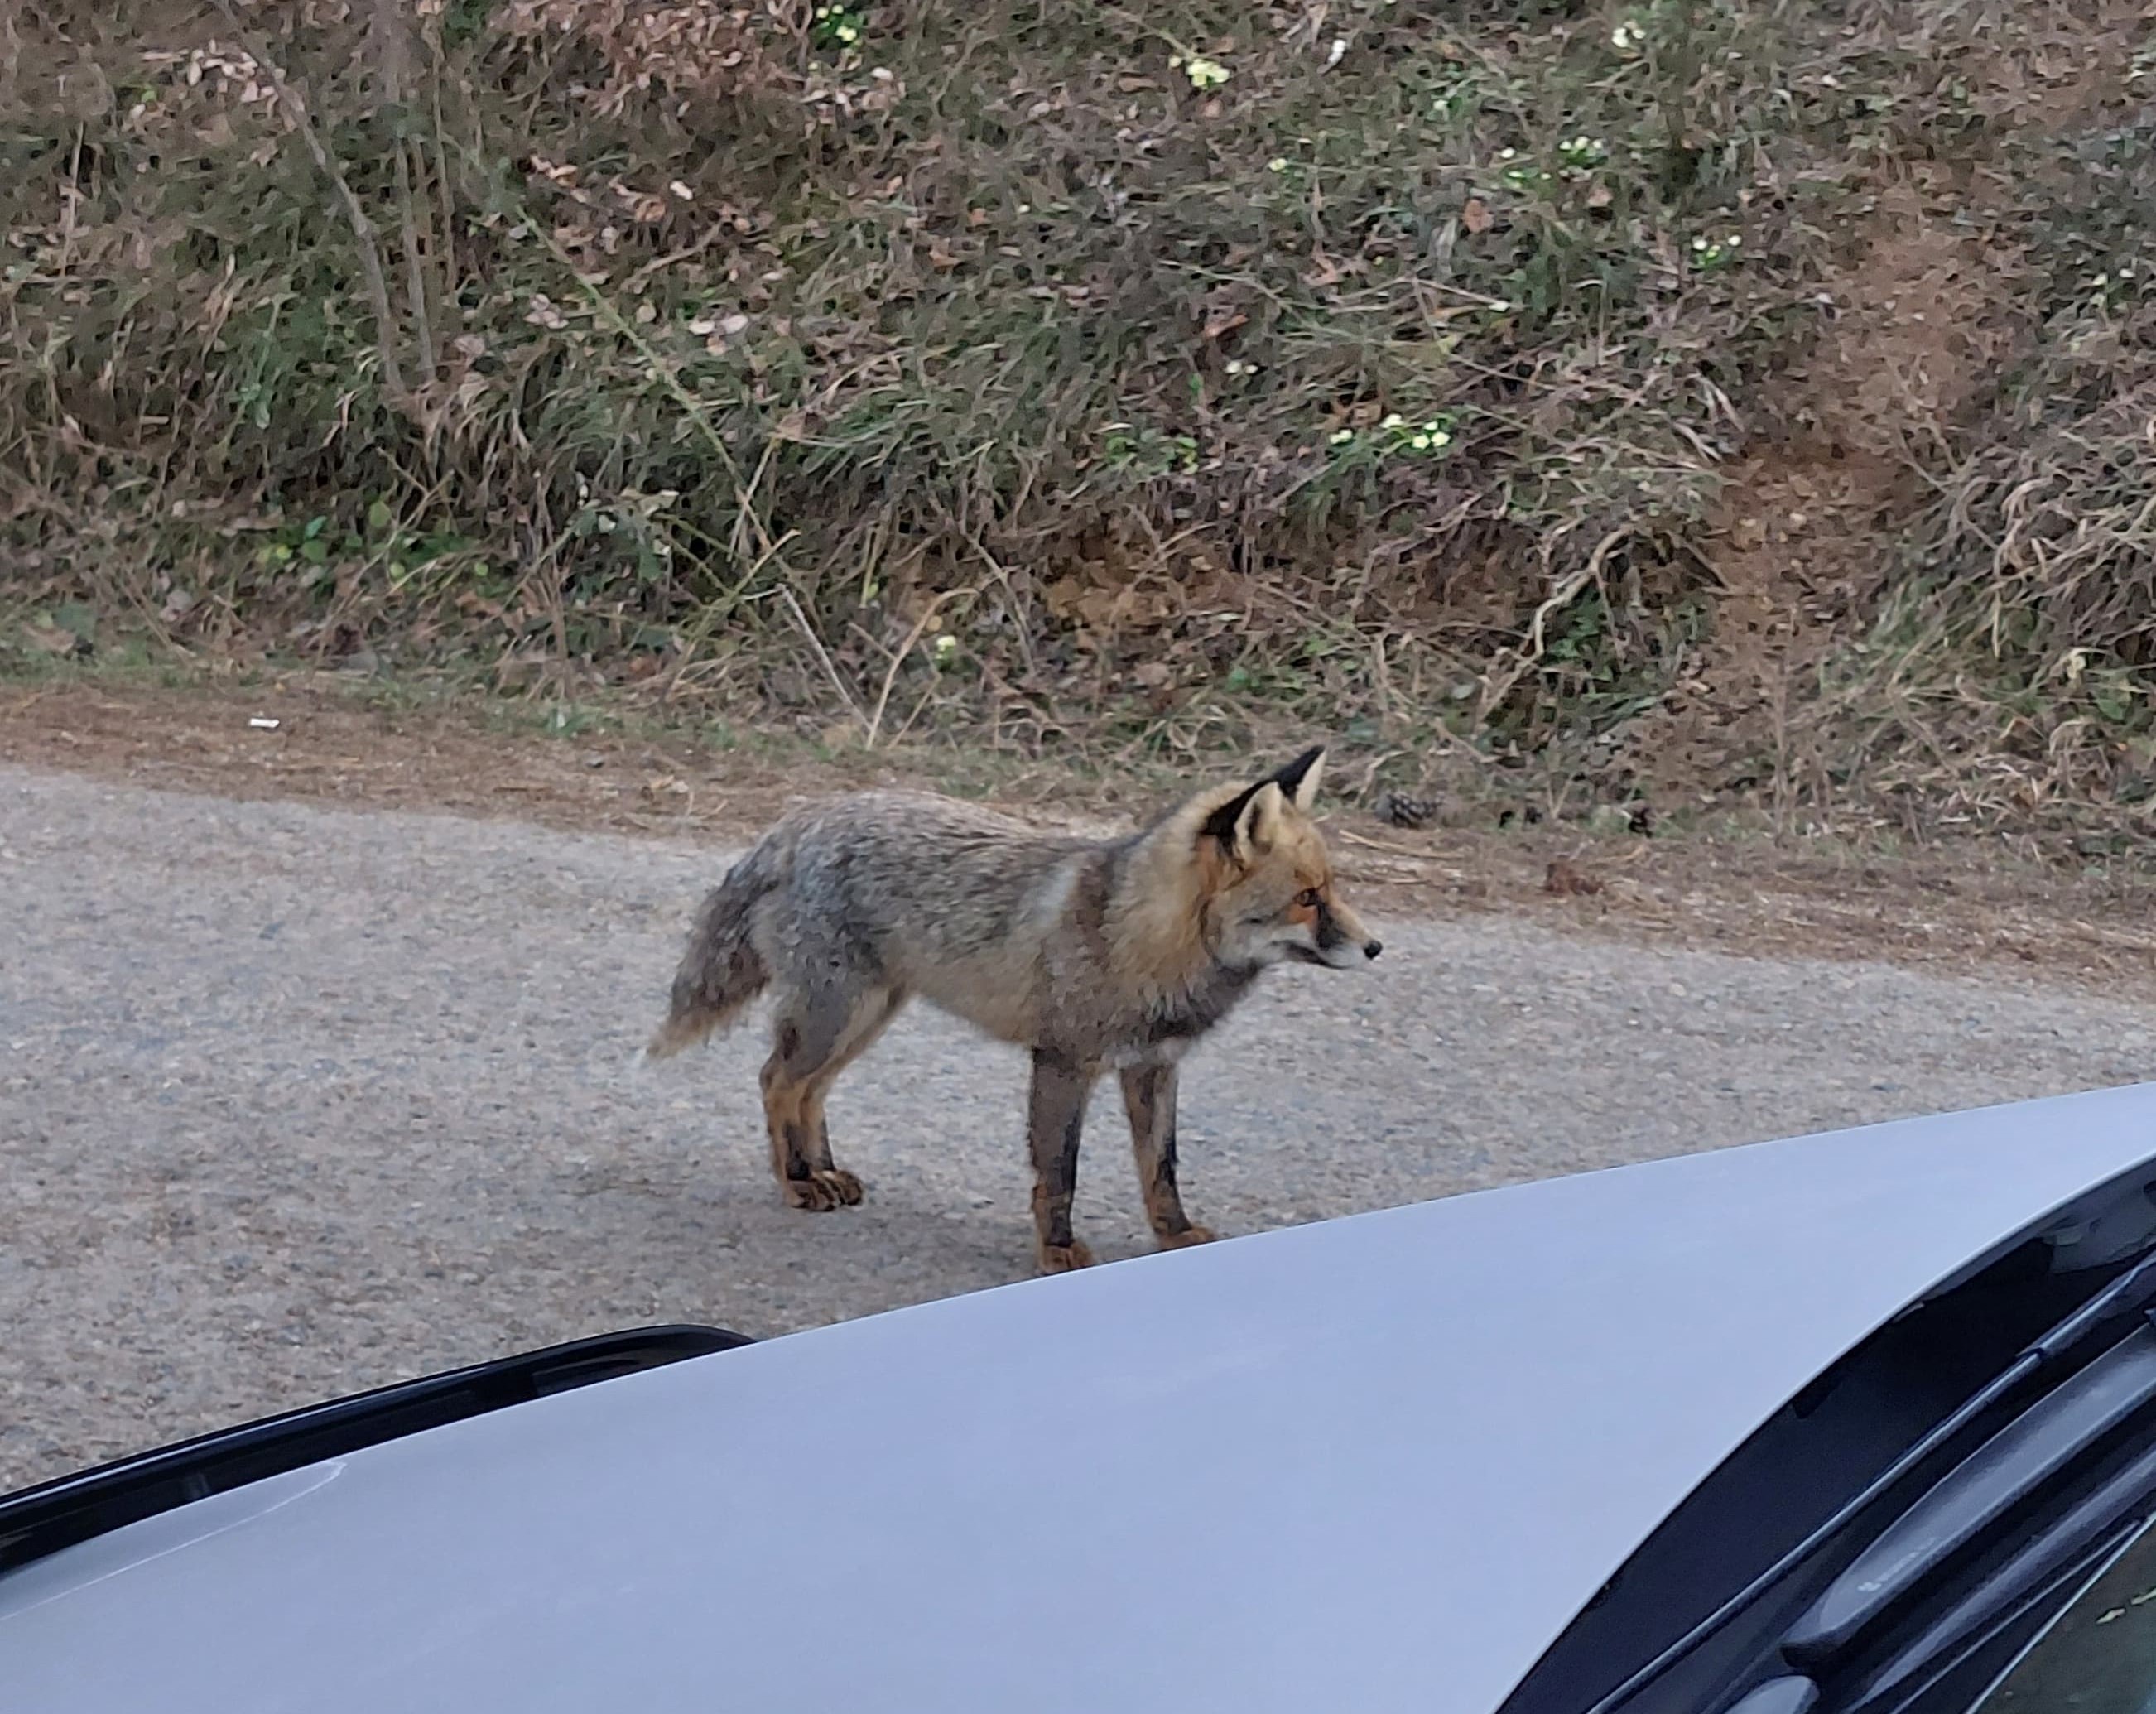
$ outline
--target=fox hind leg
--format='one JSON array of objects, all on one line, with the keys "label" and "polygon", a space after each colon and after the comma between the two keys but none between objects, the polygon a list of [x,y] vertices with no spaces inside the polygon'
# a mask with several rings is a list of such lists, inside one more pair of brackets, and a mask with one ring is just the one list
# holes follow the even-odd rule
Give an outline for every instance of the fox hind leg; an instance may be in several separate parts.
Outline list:
[{"label": "fox hind leg", "polygon": [[803,1103],[807,1160],[812,1171],[829,1173],[853,1183],[856,1193],[844,1199],[859,1202],[859,1180],[834,1166],[824,1109],[829,1091],[840,1073],[865,1053],[892,1023],[909,997],[903,990],[892,988],[865,997],[856,1003],[838,1045],[819,1069],[808,1080]]},{"label": "fox hind leg", "polygon": [[788,1206],[819,1212],[860,1203],[865,1194],[859,1178],[834,1162],[824,1110],[828,1091],[839,1073],[882,1033],[904,1003],[905,994],[894,988],[880,988],[846,996],[789,996],[780,1003],[774,1017],[773,1046],[761,1077],[774,1174]]},{"label": "fox hind leg", "polygon": [[1191,1223],[1183,1208],[1178,1181],[1178,1147],[1176,1126],[1177,1069],[1171,1062],[1127,1068],[1121,1073],[1122,1090],[1131,1130],[1137,1172],[1149,1224],[1162,1249],[1178,1248],[1213,1240],[1216,1235],[1210,1229]]}]

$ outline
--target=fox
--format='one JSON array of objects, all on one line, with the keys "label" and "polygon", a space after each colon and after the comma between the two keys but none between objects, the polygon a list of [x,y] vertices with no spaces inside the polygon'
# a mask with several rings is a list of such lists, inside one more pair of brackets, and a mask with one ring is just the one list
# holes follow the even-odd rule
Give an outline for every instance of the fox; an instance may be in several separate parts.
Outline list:
[{"label": "fox", "polygon": [[770,1051],[759,1075],[773,1174],[787,1206],[820,1213],[862,1202],[862,1181],[834,1162],[824,1107],[834,1082],[916,997],[1031,1056],[1026,1132],[1034,1179],[1031,1203],[1039,1271],[1053,1275],[1092,1265],[1093,1252],[1071,1229],[1081,1126],[1095,1085],[1111,1070],[1119,1078],[1148,1225],[1163,1250],[1210,1242],[1217,1234],[1187,1215],[1178,1183],[1178,1062],[1280,962],[1359,969],[1378,957],[1383,946],[1342,898],[1312,811],[1327,752],[1320,744],[1255,783],[1239,781],[1199,789],[1136,831],[1101,839],[1044,830],[1013,816],[930,792],[861,791],[794,809],[776,822],[702,901],[674,977],[665,1018],[644,1053],[662,1060],[728,1028],[767,989],[772,993]]}]

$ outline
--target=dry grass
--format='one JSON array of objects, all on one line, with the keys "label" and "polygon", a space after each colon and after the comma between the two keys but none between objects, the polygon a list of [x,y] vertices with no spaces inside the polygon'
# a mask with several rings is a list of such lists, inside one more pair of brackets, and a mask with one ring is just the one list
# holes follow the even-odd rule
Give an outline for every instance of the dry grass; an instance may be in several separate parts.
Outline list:
[{"label": "dry grass", "polygon": [[[2147,462],[2122,456],[2147,412],[2145,272],[2126,262],[2148,141],[2130,19],[2064,4],[2038,17],[1912,3],[1297,4],[678,5],[619,0],[313,0],[297,5],[131,0],[20,13],[0,191],[0,505],[19,599],[1,650],[146,648],[204,659],[481,665],[498,686],[628,685],[657,706],[1033,753],[1078,745],[1184,758],[1287,721],[1324,723],[1360,753],[1369,786],[1446,780],[1472,802],[1535,791],[1555,814],[1646,789],[1624,745],[1728,650],[1728,480],[1784,448],[1839,457],[1799,375],[1840,341],[1878,373],[1835,316],[1898,313],[1856,295],[1893,193],[1982,208],[2042,304],[1937,386],[1862,393],[1862,453],[1892,471],[1842,523],[1890,549],[1836,607],[1765,766],[1781,801],[2005,804],[1987,767],[2076,801],[2122,792],[2146,703]],[[1738,756],[1682,795],[1760,790],[1761,766]]]}]

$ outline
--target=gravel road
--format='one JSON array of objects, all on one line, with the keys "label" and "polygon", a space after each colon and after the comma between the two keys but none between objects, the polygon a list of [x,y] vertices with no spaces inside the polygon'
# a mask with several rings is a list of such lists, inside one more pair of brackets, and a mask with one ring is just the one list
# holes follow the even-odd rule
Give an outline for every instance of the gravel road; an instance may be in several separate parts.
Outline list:
[{"label": "gravel road", "polygon": [[[165,794],[0,767],[0,1491],[241,1418],[538,1344],[654,1320],[706,1321],[764,1335],[1026,1276],[1030,1269],[1019,1058],[917,1008],[840,1083],[831,1107],[836,1153],[869,1184],[864,1208],[814,1217],[783,1209],[767,1175],[755,1085],[758,1030],[657,1069],[638,1065],[694,901],[727,860],[723,851],[411,813],[358,813]],[[1378,925],[1389,951],[1368,974],[1283,970],[1186,1068],[1184,1185],[1193,1214],[1231,1234],[1547,1174],[1941,1108],[2145,1077],[2156,1008],[2029,987],[1947,981],[1890,968],[1645,950],[1481,919]],[[1081,1229],[1106,1258],[1147,1247],[1120,1114],[1104,1090],[1081,1167]]]}]

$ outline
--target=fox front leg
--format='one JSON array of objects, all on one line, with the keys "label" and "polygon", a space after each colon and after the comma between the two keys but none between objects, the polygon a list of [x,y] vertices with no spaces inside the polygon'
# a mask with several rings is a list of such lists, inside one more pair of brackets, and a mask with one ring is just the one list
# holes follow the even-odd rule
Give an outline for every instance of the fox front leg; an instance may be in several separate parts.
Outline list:
[{"label": "fox front leg", "polygon": [[1029,1108],[1029,1144],[1035,1176],[1032,1198],[1040,1270],[1047,1275],[1091,1265],[1094,1259],[1089,1248],[1073,1236],[1071,1220],[1077,1160],[1084,1119],[1092,1081],[1091,1074],[1050,1053],[1034,1051]]},{"label": "fox front leg", "polygon": [[1217,1236],[1210,1229],[1191,1223],[1183,1209],[1178,1184],[1177,1101],[1177,1069],[1172,1062],[1130,1067],[1121,1073],[1122,1090],[1131,1130],[1137,1167],[1148,1221],[1161,1248],[1173,1249],[1211,1241]]}]

